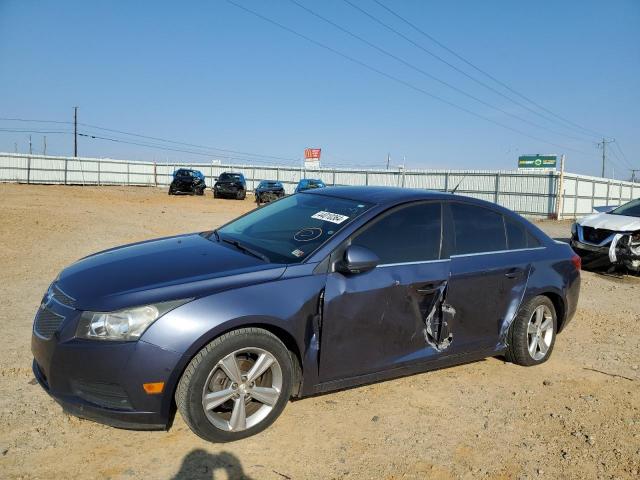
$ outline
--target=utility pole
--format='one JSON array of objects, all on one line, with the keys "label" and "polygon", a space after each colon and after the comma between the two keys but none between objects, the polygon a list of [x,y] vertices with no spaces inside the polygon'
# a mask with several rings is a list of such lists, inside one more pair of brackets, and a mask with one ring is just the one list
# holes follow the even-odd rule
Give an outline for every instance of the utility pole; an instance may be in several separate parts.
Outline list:
[{"label": "utility pole", "polygon": [[74,157],[77,157],[77,112],[78,108],[76,105],[74,108]]},{"label": "utility pole", "polygon": [[47,142],[47,138],[45,135],[43,138],[43,155],[46,156]]},{"label": "utility pole", "polygon": [[604,179],[605,175],[606,153],[606,144],[608,143],[612,143],[616,140],[615,139],[607,140],[603,137],[602,142],[598,142],[598,146],[601,146],[602,150],[602,170],[601,175]]},{"label": "utility pole", "polygon": [[632,174],[631,178],[631,182],[635,183],[636,181],[636,172],[640,172],[640,169],[631,169]]},{"label": "utility pole", "polygon": [[388,153],[387,158],[386,168],[387,170],[389,169],[390,161],[390,153]]},{"label": "utility pole", "polygon": [[18,143],[16,142],[14,142],[14,147],[15,153],[18,153]]},{"label": "utility pole", "polygon": [[30,134],[29,136],[29,153],[31,156],[32,152],[32,138]]}]

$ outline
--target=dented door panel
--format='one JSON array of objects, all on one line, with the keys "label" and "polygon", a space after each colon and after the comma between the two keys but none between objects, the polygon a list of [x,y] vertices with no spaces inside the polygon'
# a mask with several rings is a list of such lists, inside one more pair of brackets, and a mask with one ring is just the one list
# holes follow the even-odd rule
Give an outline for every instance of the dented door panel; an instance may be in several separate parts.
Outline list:
[{"label": "dented door panel", "polygon": [[336,272],[328,275],[325,291],[320,358],[320,377],[323,382],[375,372],[437,357],[441,353],[427,338],[427,317],[443,300],[442,292],[446,292],[449,274],[449,259],[427,262],[380,266],[365,274],[347,276]]},{"label": "dented door panel", "polygon": [[516,313],[524,295],[531,268],[532,251],[524,250],[509,251],[457,256],[451,257],[451,274],[447,300],[456,310],[456,325],[455,340],[452,344],[450,351],[454,353],[476,349],[502,346],[505,332]]}]

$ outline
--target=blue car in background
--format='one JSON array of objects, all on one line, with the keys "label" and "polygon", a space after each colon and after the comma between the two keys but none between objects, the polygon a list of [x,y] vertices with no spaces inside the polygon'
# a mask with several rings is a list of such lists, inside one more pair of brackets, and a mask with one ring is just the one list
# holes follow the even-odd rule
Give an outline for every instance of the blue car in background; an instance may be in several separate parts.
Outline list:
[{"label": "blue car in background", "polygon": [[517,214],[485,201],[443,193],[380,187],[330,187],[301,192],[250,212],[216,230],[145,241],[100,252],[80,260],[63,270],[47,290],[35,317],[32,336],[33,370],[38,383],[69,413],[119,427],[141,429],[168,429],[176,409],[196,434],[209,441],[232,441],[258,433],[276,420],[291,397],[302,397],[500,355],[521,366],[539,365],[550,357],[556,337],[574,316],[580,288],[580,259],[567,244],[557,242]]},{"label": "blue car in background", "polygon": [[295,189],[295,193],[301,192],[307,190],[315,189],[320,188],[325,188],[326,186],[322,180],[316,179],[301,179],[297,185]]}]

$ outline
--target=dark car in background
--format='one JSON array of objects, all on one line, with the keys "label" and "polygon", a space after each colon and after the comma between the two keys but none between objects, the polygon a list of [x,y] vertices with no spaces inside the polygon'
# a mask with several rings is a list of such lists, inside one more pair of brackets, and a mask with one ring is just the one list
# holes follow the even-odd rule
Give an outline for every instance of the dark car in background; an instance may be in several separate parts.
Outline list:
[{"label": "dark car in background", "polygon": [[281,198],[285,195],[285,191],[282,183],[278,181],[270,180],[262,180],[256,188],[255,191],[255,199],[257,204],[259,205],[262,203],[268,203],[279,198]]},{"label": "dark car in background", "polygon": [[169,187],[168,195],[173,195],[179,193],[187,193],[193,195],[203,195],[206,188],[205,178],[203,173],[197,170],[189,169],[178,169],[173,174],[173,179]]},{"label": "dark car in background", "polygon": [[549,359],[557,336],[574,316],[580,288],[580,259],[566,243],[557,242],[515,213],[486,201],[443,193],[380,187],[333,187],[301,192],[254,210],[216,230],[146,241],[93,254],[64,269],[50,286],[35,317],[32,336],[33,370],[40,385],[70,413],[123,428],[168,429],[176,407],[194,433],[209,441],[232,441],[252,435],[274,423],[291,397],[301,397],[464,363],[501,354],[518,365],[533,366]]},{"label": "dark car in background", "polygon": [[231,198],[241,200],[246,199],[246,181],[244,176],[242,173],[228,172],[223,172],[218,178],[213,187],[214,198]]},{"label": "dark car in background", "polygon": [[325,188],[326,186],[322,180],[316,179],[301,179],[297,185],[295,189],[295,193],[301,192],[307,190],[315,189],[320,188]]}]

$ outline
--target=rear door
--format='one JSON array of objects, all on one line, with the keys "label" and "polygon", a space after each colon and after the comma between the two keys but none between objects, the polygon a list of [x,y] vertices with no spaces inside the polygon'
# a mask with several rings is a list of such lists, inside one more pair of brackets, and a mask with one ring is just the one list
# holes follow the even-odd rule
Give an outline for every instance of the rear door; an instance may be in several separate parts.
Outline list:
[{"label": "rear door", "polygon": [[[354,235],[343,247],[350,244],[363,246],[377,254],[381,262],[375,269],[365,273],[350,275],[334,272],[328,274],[325,292],[320,355],[320,376],[322,382],[351,377],[385,370],[438,355],[439,351],[428,343],[426,319],[438,304],[446,287],[449,274],[449,259],[442,257],[442,204],[438,202],[420,202],[397,208],[383,214]],[[335,255],[342,255],[339,248]]]},{"label": "rear door", "polygon": [[[495,348],[500,344],[503,327],[509,323],[516,311],[523,296],[531,266],[527,248],[527,233],[523,226],[505,218],[502,213],[488,207],[458,202],[450,202],[445,209],[448,227],[447,238],[451,251],[451,272],[446,301],[453,308],[456,328],[450,353],[456,353]],[[507,236],[508,230],[512,233],[508,243]]]}]

